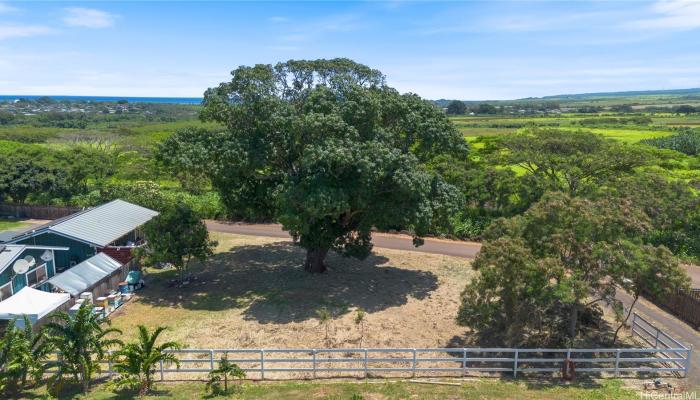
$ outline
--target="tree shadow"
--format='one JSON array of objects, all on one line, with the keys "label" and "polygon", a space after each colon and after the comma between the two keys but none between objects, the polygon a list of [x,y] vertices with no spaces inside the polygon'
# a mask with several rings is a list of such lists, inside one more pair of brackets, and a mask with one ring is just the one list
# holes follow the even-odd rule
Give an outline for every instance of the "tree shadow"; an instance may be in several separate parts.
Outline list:
[{"label": "tree shadow", "polygon": [[324,307],[336,315],[346,313],[353,307],[361,308],[370,313],[405,304],[410,297],[422,299],[438,288],[438,279],[433,273],[400,268],[389,265],[387,258],[374,254],[363,260],[342,257],[336,254],[329,254],[327,259],[328,271],[323,274],[312,275],[303,270],[305,251],[289,241],[268,244],[237,247],[214,256],[203,265],[195,267],[196,278],[190,286],[182,288],[168,288],[167,281],[175,277],[175,271],[149,275],[149,286],[141,292],[138,301],[158,307],[181,307],[194,310],[219,311],[236,308],[243,309],[244,317],[263,323],[282,323],[299,322],[315,317],[317,309]]}]

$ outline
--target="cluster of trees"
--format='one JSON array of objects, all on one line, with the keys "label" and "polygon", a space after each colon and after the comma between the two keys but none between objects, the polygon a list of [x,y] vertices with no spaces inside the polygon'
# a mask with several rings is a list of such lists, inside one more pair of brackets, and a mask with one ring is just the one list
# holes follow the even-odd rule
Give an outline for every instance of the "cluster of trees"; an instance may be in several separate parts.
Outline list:
[{"label": "cluster of trees", "polygon": [[650,124],[653,122],[652,118],[646,115],[634,115],[636,116],[614,117],[605,117],[587,118],[577,121],[578,124],[584,126],[618,125],[636,125],[645,126]]},{"label": "cluster of trees", "polygon": [[[181,174],[181,169],[174,166],[175,162],[161,163],[153,157],[145,158],[111,144],[99,141],[89,144],[85,143],[77,144],[65,149],[31,145],[14,145],[0,144],[0,164],[4,165],[0,172],[0,202],[66,205],[81,207],[95,206],[119,198],[157,210],[163,210],[183,201],[204,218],[216,218],[224,216],[226,212],[221,205],[217,193],[210,190],[208,181],[189,178],[192,174]],[[162,177],[180,178],[180,187],[162,185]]]},{"label": "cluster of trees", "polygon": [[52,157],[44,157],[43,152],[0,152],[0,164],[4,165],[0,173],[0,200],[11,201],[22,204],[29,199],[46,204],[57,198],[65,201],[76,195],[87,193],[89,181],[98,186],[104,184],[109,177],[113,175],[116,170],[117,159],[112,152],[90,147],[78,147],[69,152],[59,151],[55,152]]},{"label": "cluster of trees", "polygon": [[696,129],[687,129],[687,128],[670,136],[643,140],[642,143],[664,149],[674,150],[690,156],[696,156],[700,154],[700,130]]},{"label": "cluster of trees", "polygon": [[[123,332],[110,326],[108,319],[101,319],[93,311],[91,304],[85,302],[73,316],[61,311],[52,315],[49,322],[37,330],[33,329],[29,320],[25,317],[21,329],[14,320],[10,321],[0,341],[0,394],[9,398],[17,398],[23,391],[45,383],[50,394],[57,397],[63,392],[67,384],[79,385],[84,393],[88,392],[95,376],[101,372],[105,361],[109,361],[115,376],[108,384],[116,389],[130,389],[143,396],[153,390],[154,374],[160,365],[175,365],[179,370],[180,362],[174,353],[169,351],[182,348],[178,342],[161,340],[161,335],[168,329],[159,325],[152,330],[142,325],[137,326],[138,334],[136,340],[125,343],[117,337]],[[223,357],[220,361],[218,367],[211,372],[208,387],[215,393],[228,391],[228,379],[233,378],[244,378],[245,374],[238,366]],[[224,390],[219,388],[223,380]]]},{"label": "cluster of trees", "polygon": [[[469,113],[473,113],[479,115],[485,115],[502,114],[516,112],[533,113],[538,111],[545,112],[559,109],[559,103],[546,101],[542,102],[514,103],[509,102],[498,105],[494,105],[488,103],[468,104],[463,101],[457,100],[452,100],[446,104],[445,108],[447,115],[463,115]],[[439,104],[445,101],[443,100],[437,103]]]},{"label": "cluster of trees", "polygon": [[655,163],[655,152],[643,146],[620,144],[589,133],[536,129],[499,140],[492,144],[490,159],[494,165],[517,166],[521,174],[516,175],[512,168],[491,175],[497,182],[470,182],[468,166],[461,174],[453,172],[451,176],[466,180],[466,188],[484,188],[482,200],[473,208],[491,216],[500,215],[483,233],[484,245],[473,265],[479,274],[464,290],[458,318],[459,323],[480,329],[480,333],[513,345],[567,345],[590,330],[600,334],[602,305],[607,305],[618,311],[620,327],[630,315],[634,303],[624,313],[615,291],[623,288],[636,299],[644,292],[656,294],[687,287],[688,281],[674,254],[695,257],[700,255],[698,198],[686,184],[669,180],[644,168]]}]

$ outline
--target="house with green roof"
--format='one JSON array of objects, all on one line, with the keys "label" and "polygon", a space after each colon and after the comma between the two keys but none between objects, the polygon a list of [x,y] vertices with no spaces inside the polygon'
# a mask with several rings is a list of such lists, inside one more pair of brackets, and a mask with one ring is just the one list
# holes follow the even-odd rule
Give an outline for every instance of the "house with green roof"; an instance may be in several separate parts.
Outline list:
[{"label": "house with green roof", "polygon": [[132,250],[143,242],[143,235],[140,229],[143,225],[157,215],[155,211],[118,199],[102,205],[84,210],[60,219],[55,220],[14,237],[8,241],[8,243],[38,246],[51,246],[66,247],[70,250],[56,255],[55,263],[57,271],[61,272],[86,260],[100,253],[107,253],[110,257],[126,264],[132,257]]}]

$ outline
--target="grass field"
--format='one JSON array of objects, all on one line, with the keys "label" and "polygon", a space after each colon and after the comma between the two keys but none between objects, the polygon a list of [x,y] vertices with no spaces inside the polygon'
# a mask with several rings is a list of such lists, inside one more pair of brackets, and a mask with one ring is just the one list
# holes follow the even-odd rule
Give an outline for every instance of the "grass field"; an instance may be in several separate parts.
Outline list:
[{"label": "grass field", "polygon": [[24,228],[29,225],[21,220],[10,218],[2,218],[0,221],[0,232],[4,231],[13,230],[18,230]]},{"label": "grass field", "polygon": [[572,114],[574,115],[548,116],[523,116],[519,117],[497,116],[490,117],[486,116],[462,116],[450,118],[460,132],[469,140],[476,137],[514,134],[530,127],[554,128],[573,131],[578,130],[588,131],[620,141],[631,143],[635,143],[645,139],[667,136],[673,134],[672,127],[692,127],[700,123],[695,117],[681,117],[674,114],[663,114],[652,118],[653,125],[645,126],[625,125],[591,126],[583,126],[577,123],[583,119],[594,120],[607,115],[586,115]]},{"label": "grass field", "polygon": [[[600,384],[574,385],[563,385],[557,382],[539,381],[521,381],[517,382],[491,379],[492,380],[472,380],[464,382],[455,381],[456,385],[442,385],[405,382],[325,382],[318,383],[300,382],[245,383],[227,396],[213,396],[207,393],[203,382],[162,383],[157,385],[156,390],[152,395],[138,398],[183,400],[213,398],[277,400],[308,400],[313,399],[336,400],[352,400],[447,399],[511,399],[534,400],[554,400],[575,399],[586,400],[639,399],[639,393],[624,387],[623,382],[616,380],[604,381]],[[134,394],[129,392],[114,392],[101,385],[95,388],[86,396],[78,394],[62,396],[61,398],[100,400],[135,399]],[[48,398],[42,389],[29,394],[25,398]]]}]

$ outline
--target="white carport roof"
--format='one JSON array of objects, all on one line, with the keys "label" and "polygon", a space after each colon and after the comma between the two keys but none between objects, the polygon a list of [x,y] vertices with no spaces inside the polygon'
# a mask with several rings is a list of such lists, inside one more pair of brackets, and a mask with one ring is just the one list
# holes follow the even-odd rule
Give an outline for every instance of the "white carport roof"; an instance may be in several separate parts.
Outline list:
[{"label": "white carport roof", "polygon": [[70,300],[70,295],[66,293],[51,293],[39,290],[29,287],[24,287],[17,293],[5,300],[0,302],[0,319],[7,320],[17,318],[19,326],[23,325],[22,320],[23,315],[27,315],[33,324],[62,305],[66,302]]},{"label": "white carport roof", "polygon": [[99,253],[94,256],[78,264],[64,272],[56,275],[46,282],[76,297],[81,293],[87,290],[103,279],[107,277],[123,265],[104,253]]}]

